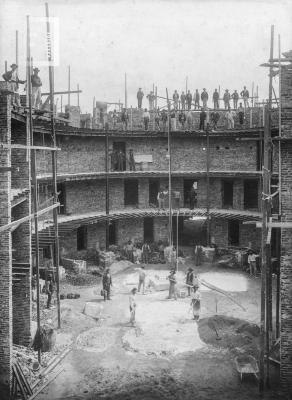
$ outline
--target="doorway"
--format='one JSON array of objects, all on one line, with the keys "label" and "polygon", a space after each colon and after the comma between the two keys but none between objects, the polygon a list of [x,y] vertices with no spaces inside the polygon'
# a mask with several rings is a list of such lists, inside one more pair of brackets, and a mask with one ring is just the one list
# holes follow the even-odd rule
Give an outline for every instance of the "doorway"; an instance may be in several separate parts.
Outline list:
[{"label": "doorway", "polygon": [[87,248],[87,226],[81,226],[77,228],[77,251],[86,250]]},{"label": "doorway", "polygon": [[57,183],[58,200],[59,200],[60,205],[58,209],[59,214],[64,215],[62,214],[66,214],[66,198],[65,183]]},{"label": "doorway", "polygon": [[116,222],[114,221],[110,221],[109,224],[109,245],[115,245],[116,243]]},{"label": "doorway", "polygon": [[158,205],[157,196],[160,188],[159,181],[158,179],[149,179],[149,206],[152,207],[157,207]]},{"label": "doorway", "polygon": [[231,180],[223,180],[222,183],[222,200],[223,208],[232,208],[233,206],[233,181]]},{"label": "doorway", "polygon": [[154,241],[154,225],[153,218],[151,217],[145,217],[144,220],[144,241],[146,241],[149,243],[153,243]]},{"label": "doorway", "polygon": [[[191,208],[191,190],[194,183],[197,183],[198,186],[198,184],[196,180],[192,179],[184,179],[184,207],[187,208]],[[197,196],[194,196],[193,201],[194,199],[194,207],[197,207]]]},{"label": "doorway", "polygon": [[128,180],[124,180],[124,205],[127,206],[133,206],[137,207],[138,205],[138,180],[136,179],[126,179]]},{"label": "doorway", "polygon": [[126,169],[126,143],[124,142],[113,142],[113,150],[116,150],[118,154],[121,150],[124,155],[124,158],[122,171],[125,171]]},{"label": "doorway", "polygon": [[258,209],[258,181],[256,180],[245,180],[244,183],[244,209]]},{"label": "doorway", "polygon": [[239,221],[235,220],[231,220],[229,221],[228,222],[228,239],[229,245],[236,246],[240,245],[239,244]]}]

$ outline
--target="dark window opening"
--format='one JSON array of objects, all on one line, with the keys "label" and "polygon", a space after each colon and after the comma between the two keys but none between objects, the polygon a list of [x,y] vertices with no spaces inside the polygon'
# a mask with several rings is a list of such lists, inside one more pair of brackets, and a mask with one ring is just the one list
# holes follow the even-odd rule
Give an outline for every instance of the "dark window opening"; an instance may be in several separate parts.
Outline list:
[{"label": "dark window opening", "polygon": [[123,162],[122,169],[119,170],[125,171],[126,169],[126,143],[124,142],[113,142],[113,150],[116,150],[118,154],[120,151],[122,152],[124,156],[123,157]]},{"label": "dark window opening", "polygon": [[109,226],[109,245],[115,245],[116,243],[116,225],[115,221],[110,221]]},{"label": "dark window opening", "polygon": [[138,180],[134,179],[124,180],[124,205],[127,206],[138,206]]},{"label": "dark window opening", "polygon": [[262,169],[262,142],[260,141],[258,141],[256,145],[257,145],[257,171],[263,170]]},{"label": "dark window opening", "polygon": [[258,209],[258,181],[256,180],[245,180],[244,183],[244,208],[247,209]]},{"label": "dark window opening", "polygon": [[198,190],[196,189],[192,189],[194,183],[196,183],[198,188],[198,182],[192,179],[185,179],[184,182],[184,207],[189,208],[193,208],[197,207],[197,194]]},{"label": "dark window opening", "polygon": [[239,244],[239,221],[235,220],[231,220],[229,221],[228,222],[228,240],[230,245],[234,246],[238,246]]},{"label": "dark window opening", "polygon": [[233,206],[233,181],[229,180],[227,180],[222,182],[223,186],[223,194],[222,192],[223,197],[222,201],[223,205],[223,207],[232,208]]},{"label": "dark window opening", "polygon": [[59,214],[65,214],[66,212],[66,197],[65,184],[63,183],[58,183],[57,185],[58,199],[60,203],[59,210],[58,208]]},{"label": "dark window opening", "polygon": [[77,228],[77,251],[86,250],[87,248],[87,228],[86,226],[82,226]]},{"label": "dark window opening", "polygon": [[158,203],[157,198],[158,193],[160,188],[159,181],[158,179],[149,179],[149,206],[157,207]]},{"label": "dark window opening", "polygon": [[153,218],[151,217],[145,217],[144,220],[144,241],[146,241],[149,243],[153,243],[154,241],[154,227]]}]

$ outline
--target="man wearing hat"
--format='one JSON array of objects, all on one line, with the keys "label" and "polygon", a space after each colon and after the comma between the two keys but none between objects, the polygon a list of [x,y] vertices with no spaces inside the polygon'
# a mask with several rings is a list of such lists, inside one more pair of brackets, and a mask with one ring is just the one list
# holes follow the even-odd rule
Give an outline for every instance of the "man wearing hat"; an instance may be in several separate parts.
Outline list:
[{"label": "man wearing hat", "polygon": [[19,84],[23,84],[27,81],[23,81],[18,78],[18,72],[17,74],[18,65],[14,63],[10,66],[11,70],[9,71],[8,71],[2,75],[3,79],[7,82],[11,82],[11,89],[14,93],[14,95],[12,95],[12,104],[21,107],[20,100],[19,91],[18,93]]},{"label": "man wearing hat", "polygon": [[191,289],[193,286],[193,278],[194,280],[193,268],[189,267],[187,272],[186,279],[186,283],[188,291],[188,296],[192,295],[191,294]]},{"label": "man wearing hat", "polygon": [[40,77],[38,76],[38,72],[41,71],[37,68],[34,68],[33,71],[34,72],[32,76],[31,75],[32,93],[32,107],[38,109],[41,103],[41,89],[42,83]]},{"label": "man wearing hat", "polygon": [[207,107],[208,95],[208,94],[205,88],[203,88],[203,92],[201,94],[201,99],[203,103],[203,106],[204,108]]}]

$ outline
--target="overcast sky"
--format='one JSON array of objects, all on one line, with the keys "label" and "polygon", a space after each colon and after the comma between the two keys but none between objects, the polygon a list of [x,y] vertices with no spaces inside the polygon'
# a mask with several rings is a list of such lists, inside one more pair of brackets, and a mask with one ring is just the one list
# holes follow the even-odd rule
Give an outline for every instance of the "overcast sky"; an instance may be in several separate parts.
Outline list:
[{"label": "overcast sky", "polygon": [[[141,85],[146,95],[156,84],[159,96],[165,96],[166,86],[171,96],[174,90],[185,90],[187,75],[189,88],[193,92],[197,88],[201,91],[205,86],[211,95],[215,87],[221,86],[221,92],[226,88],[232,91],[236,89],[241,90],[245,84],[251,92],[252,81],[259,89],[260,98],[266,98],[268,85],[267,69],[258,66],[269,58],[270,35],[270,25],[275,24],[275,54],[278,55],[278,34],[280,34],[282,51],[292,50],[292,1],[287,0],[259,1],[236,0],[156,1],[141,0],[137,1],[121,0],[96,1],[54,0],[49,2],[50,16],[55,17],[59,25],[59,32],[54,35],[59,47],[59,64],[55,69],[55,90],[68,90],[68,65],[71,65],[71,89],[76,89],[78,83],[83,92],[80,96],[81,112],[92,111],[93,96],[96,100],[112,102],[124,101],[124,74],[127,73],[128,87],[128,105],[136,106],[136,91]],[[40,75],[44,83],[43,91],[48,91],[48,68],[40,63],[46,60],[45,21],[41,20],[45,15],[45,3],[39,0],[14,1],[0,0],[1,9],[0,20],[0,65],[4,71],[4,60],[10,64],[15,61],[15,31],[19,30],[19,74],[22,79],[25,75],[26,45],[26,16],[30,14],[31,22],[32,48],[32,58],[39,61]],[[77,104],[77,95],[71,95],[71,104]],[[63,104],[67,103],[67,97],[63,95]]]}]

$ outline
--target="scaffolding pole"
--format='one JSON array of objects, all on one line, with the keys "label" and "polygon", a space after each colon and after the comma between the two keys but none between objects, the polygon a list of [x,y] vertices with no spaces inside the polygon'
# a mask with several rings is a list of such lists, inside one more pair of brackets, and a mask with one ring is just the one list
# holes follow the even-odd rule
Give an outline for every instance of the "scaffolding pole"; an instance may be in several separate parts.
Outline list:
[{"label": "scaffolding pole", "polygon": [[[40,306],[39,265],[39,246],[38,223],[38,192],[36,172],[36,150],[32,150],[31,167],[31,176],[33,191],[33,203],[34,217],[35,239],[35,244],[36,254],[35,258],[36,270],[37,292],[37,331],[40,335],[41,322],[40,324]],[[31,75],[31,71],[30,42],[30,23],[29,16],[27,16],[27,98],[29,110],[28,117],[28,122],[27,126],[29,130],[27,137],[30,141],[31,147],[33,144],[33,132],[32,109],[32,95],[31,81],[30,77]],[[41,363],[41,350],[39,347],[38,352],[38,362]]]},{"label": "scaffolding pole", "polygon": [[109,141],[108,132],[106,132],[105,135],[105,161],[106,181],[106,249],[108,252],[109,248],[109,222],[110,224],[109,217]]},{"label": "scaffolding pole", "polygon": [[170,105],[168,93],[168,89],[166,87],[166,95],[168,111],[168,151],[167,158],[168,156],[169,174],[168,173],[169,183],[168,187],[169,195],[169,245],[172,246],[172,205],[171,201],[172,195],[171,197],[172,188],[171,167],[171,146],[170,125]]},{"label": "scaffolding pole", "polygon": [[18,64],[19,59],[18,54],[19,54],[18,47],[18,30],[16,30],[16,57],[15,59],[16,61],[17,66]]},{"label": "scaffolding pole", "polygon": [[[49,10],[48,3],[45,3],[46,15],[47,22],[46,24],[47,28],[48,50],[49,74],[50,97],[51,125],[51,132],[53,143],[53,147],[57,147],[56,144],[55,123],[54,118],[54,72],[52,55],[51,50],[51,37],[49,17]],[[60,290],[59,267],[59,244],[58,221],[58,209],[54,207],[53,211],[54,231],[54,265],[56,270],[57,300],[58,328],[61,329],[60,295]],[[53,150],[52,155],[52,168],[53,188],[54,204],[58,203],[57,180],[57,152]],[[69,86],[70,84],[70,66],[69,68]],[[70,92],[68,95],[69,105],[70,103]]]},{"label": "scaffolding pole", "polygon": [[209,131],[210,127],[208,122],[206,129],[206,191],[207,189],[206,198],[207,202],[206,206],[207,212],[207,245],[209,248],[210,244],[210,171],[209,173],[210,167],[210,148],[209,135]]},{"label": "scaffolding pole", "polygon": [[70,70],[70,64],[68,67],[68,105],[70,108],[70,89],[71,85]]},{"label": "scaffolding pole", "polygon": [[125,107],[127,110],[127,75],[125,72]]}]

